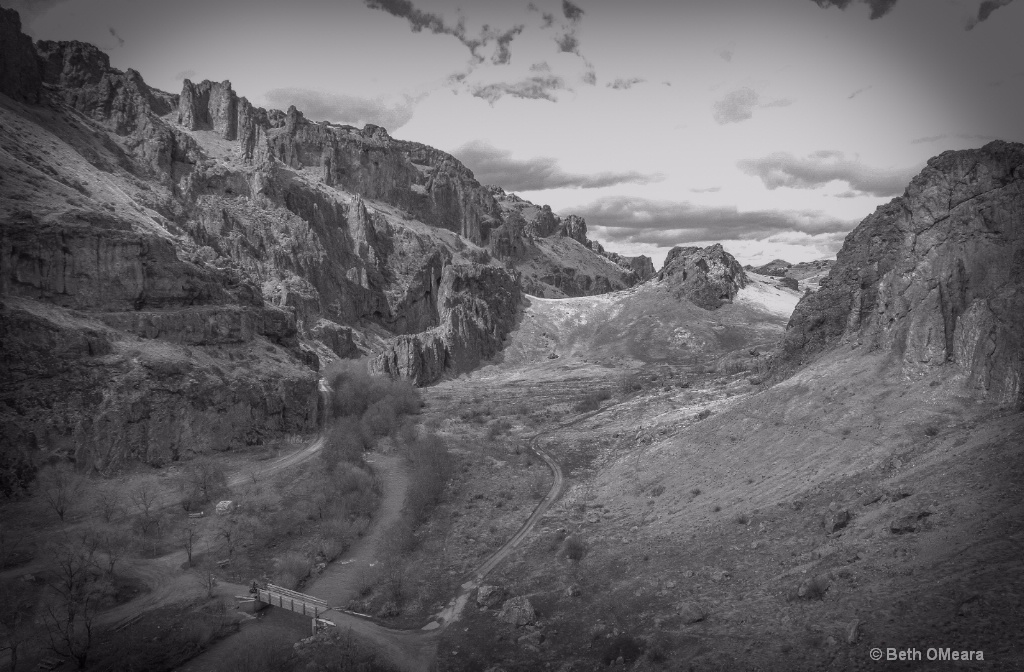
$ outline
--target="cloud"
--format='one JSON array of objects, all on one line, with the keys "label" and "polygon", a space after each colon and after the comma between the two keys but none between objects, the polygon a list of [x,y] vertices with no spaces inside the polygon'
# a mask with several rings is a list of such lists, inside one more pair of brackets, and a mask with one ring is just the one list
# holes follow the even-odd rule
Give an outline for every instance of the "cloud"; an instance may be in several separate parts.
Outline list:
[{"label": "cloud", "polygon": [[[976,24],[985,21],[997,9],[1009,4],[1014,0],[982,0],[978,5],[977,17],[971,19],[966,26],[966,30],[971,30]],[[869,5],[871,9],[870,18],[873,20],[881,18],[890,12],[899,0],[857,0],[858,2]],[[844,10],[851,4],[851,0],[811,0],[821,8],[834,7]]]},{"label": "cloud", "polygon": [[630,89],[635,85],[646,81],[645,79],[638,77],[633,77],[629,78],[619,78],[606,85],[613,89]]},{"label": "cloud", "polygon": [[[871,9],[871,13],[870,17],[872,20],[881,18],[889,12],[895,5],[898,0],[860,0],[858,1],[869,5]],[[833,6],[841,9],[845,9],[851,4],[851,0],[811,0],[821,7],[826,7]]]},{"label": "cloud", "polygon": [[453,154],[472,170],[479,182],[500,186],[509,191],[534,191],[558,188],[577,188],[584,189],[605,187],[625,183],[646,184],[662,179],[662,175],[651,175],[634,172],[607,172],[591,174],[568,173],[559,167],[557,159],[549,157],[537,157],[529,159],[513,159],[511,151],[499,149],[483,141],[473,141],[455,150]]},{"label": "cloud", "polygon": [[992,13],[999,8],[1009,4],[1014,0],[984,0],[979,6],[976,20],[973,20],[967,24],[966,29],[971,30],[976,24],[987,20]]},{"label": "cloud", "polygon": [[922,144],[935,142],[944,139],[951,138],[969,140],[991,141],[998,138],[992,136],[976,134],[940,134],[938,135],[928,136],[911,139],[910,144]]},{"label": "cloud", "polygon": [[880,197],[900,195],[912,177],[919,172],[920,167],[909,169],[879,169],[865,166],[857,159],[851,159],[841,152],[825,150],[813,153],[807,157],[799,158],[785,152],[774,153],[758,159],[740,161],[737,165],[746,174],[759,177],[768,190],[784,187],[800,189],[816,189],[834,180],[845,181],[853,191]]},{"label": "cloud", "polygon": [[113,27],[109,27],[108,30],[110,35],[115,38],[118,42],[118,47],[123,47],[126,41],[122,38],[120,36]]},{"label": "cloud", "polygon": [[565,81],[560,77],[551,75],[529,77],[514,83],[506,83],[502,82],[478,86],[471,91],[473,96],[486,100],[492,104],[505,95],[526,99],[556,101],[555,91],[566,89]]},{"label": "cloud", "polygon": [[191,79],[189,80],[196,79],[197,73],[194,69],[186,69],[175,74],[174,77],[177,80]]},{"label": "cloud", "polygon": [[567,53],[573,53],[578,54],[579,43],[574,33],[570,31],[563,34],[556,38],[556,43],[559,48],[560,52]]},{"label": "cloud", "polygon": [[721,100],[715,102],[713,106],[713,116],[718,124],[737,123],[751,118],[753,110],[759,99],[759,95],[751,89],[745,87],[726,94]]},{"label": "cloud", "polygon": [[587,69],[582,76],[582,80],[585,84],[592,85],[590,86],[596,85],[597,79],[596,73],[592,66],[588,62]]},{"label": "cloud", "polygon": [[813,235],[849,232],[857,223],[834,219],[816,211],[791,211],[769,210],[742,212],[733,207],[705,207],[686,202],[656,201],[631,197],[607,197],[572,212],[586,218],[589,228],[601,227],[599,233],[602,238],[611,241],[654,244],[660,246],[670,246],[689,242],[764,238],[769,235],[794,232]]},{"label": "cloud", "polygon": [[278,88],[266,92],[265,96],[270,106],[283,109],[293,105],[309,119],[317,121],[326,120],[337,123],[346,123],[356,125],[375,124],[393,131],[405,125],[412,117],[418,100],[408,96],[396,103],[391,103],[380,97],[370,99],[321,91],[299,88]]},{"label": "cloud", "polygon": [[854,91],[848,95],[847,99],[852,99],[865,92],[869,90],[874,87],[871,85],[867,85],[869,86],[862,87]]},{"label": "cloud", "polygon": [[568,0],[563,0],[562,5],[563,11],[563,15],[568,19],[574,23],[578,23],[581,19],[584,13],[583,10]]},{"label": "cloud", "polygon": [[727,62],[731,62],[734,56],[734,49],[723,49],[718,52],[719,57],[723,59],[723,60]]},{"label": "cloud", "polygon": [[365,5],[372,9],[379,9],[397,17],[406,19],[414,32],[429,31],[433,33],[453,36],[468,48],[475,63],[482,63],[485,59],[478,51],[492,42],[496,43],[495,51],[491,58],[495,64],[506,64],[511,60],[510,45],[513,39],[522,32],[524,26],[519,25],[504,31],[497,30],[485,25],[478,37],[469,36],[462,20],[453,25],[445,21],[443,16],[418,9],[408,0],[365,0]]},{"label": "cloud", "polygon": [[691,188],[690,191],[694,193],[711,193],[720,191],[721,187],[714,186],[716,187],[698,188]]}]

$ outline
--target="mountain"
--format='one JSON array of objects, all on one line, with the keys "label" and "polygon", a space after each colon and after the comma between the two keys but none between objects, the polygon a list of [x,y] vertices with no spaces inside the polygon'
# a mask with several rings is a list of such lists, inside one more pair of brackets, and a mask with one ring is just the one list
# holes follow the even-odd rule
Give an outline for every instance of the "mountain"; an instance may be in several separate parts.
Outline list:
[{"label": "mountain", "polygon": [[841,344],[891,353],[897,364],[908,371],[953,363],[964,373],[968,387],[1001,403],[1020,404],[1024,401],[1024,245],[1024,144],[996,141],[974,150],[945,152],[930,160],[924,170],[912,180],[903,195],[880,207],[848,235],[828,276],[821,280],[821,290],[804,297],[794,311],[782,344],[779,365],[787,370]]},{"label": "mountain", "polygon": [[[394,139],[380,126],[355,127],[307,120],[298,109],[263,110],[236,94],[229,82],[185,82],[179,95],[153,89],[135,70],[117,71],[99,48],[79,42],[33,42],[22,33],[17,12],[0,10],[0,301],[1,370],[6,381],[0,420],[5,446],[71,454],[104,470],[131,458],[160,463],[203,452],[316,429],[322,417],[316,371],[327,360],[378,353],[384,369],[407,372],[417,365],[421,384],[469,368],[496,352],[515,319],[524,292],[558,296],[592,294],[633,286],[654,272],[649,261],[607,254],[587,238],[585,221],[548,214],[554,228],[528,231],[520,208],[508,208],[502,191],[481,185],[456,157],[419,143]],[[412,343],[429,343],[429,364],[408,365]]]}]

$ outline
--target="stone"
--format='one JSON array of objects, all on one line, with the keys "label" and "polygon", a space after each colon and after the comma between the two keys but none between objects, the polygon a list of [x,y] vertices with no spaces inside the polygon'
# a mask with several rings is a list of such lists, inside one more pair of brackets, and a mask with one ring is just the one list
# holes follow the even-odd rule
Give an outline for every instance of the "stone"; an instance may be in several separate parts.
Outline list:
[{"label": "stone", "polygon": [[849,623],[848,623],[845,629],[845,641],[850,645],[856,644],[859,638],[861,622],[859,619],[854,619]]},{"label": "stone", "polygon": [[215,509],[216,513],[221,515],[228,514],[234,511],[236,507],[235,502],[230,500],[224,500],[217,503]]},{"label": "stone", "polygon": [[702,621],[706,618],[706,612],[700,605],[694,602],[683,602],[677,606],[677,611],[684,625],[686,625]]},{"label": "stone", "polygon": [[488,585],[483,585],[478,588],[476,602],[480,606],[490,608],[495,607],[502,603],[506,594],[504,589],[498,586]]},{"label": "stone", "polygon": [[730,579],[731,575],[728,571],[722,570],[712,572],[710,577],[712,581],[717,582],[721,582]]},{"label": "stone", "polygon": [[581,595],[581,589],[578,584],[572,583],[565,589],[565,593],[567,597],[577,597]]},{"label": "stone", "polygon": [[926,511],[920,511],[920,512],[903,515],[896,518],[890,521],[889,528],[890,532],[898,535],[916,532],[920,530],[924,527],[924,519],[928,517],[930,513]]},{"label": "stone", "polygon": [[540,630],[536,630],[518,637],[516,641],[519,646],[528,645],[538,646],[544,642],[545,638],[544,634]]},{"label": "stone", "polygon": [[1024,144],[994,141],[978,149],[945,152],[929,160],[922,172],[912,179],[903,195],[878,208],[849,234],[820,290],[802,298],[794,311],[774,365],[775,375],[783,375],[818,353],[844,343],[892,352],[901,367],[924,368],[953,364],[965,373],[964,385],[976,395],[1019,407],[1024,404],[1024,253],[1024,220],[1019,215],[1024,204]]},{"label": "stone", "polygon": [[831,534],[846,527],[849,523],[850,517],[849,513],[847,509],[838,509],[827,512],[823,519],[823,526],[826,534]]},{"label": "stone", "polygon": [[528,598],[524,596],[509,598],[503,604],[497,618],[501,621],[519,627],[532,624],[536,621],[536,614],[534,609]]}]

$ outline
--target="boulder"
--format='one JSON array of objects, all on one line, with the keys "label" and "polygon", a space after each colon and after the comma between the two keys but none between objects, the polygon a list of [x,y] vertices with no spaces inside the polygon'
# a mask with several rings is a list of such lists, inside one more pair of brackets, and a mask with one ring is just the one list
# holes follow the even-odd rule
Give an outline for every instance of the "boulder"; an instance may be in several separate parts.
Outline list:
[{"label": "boulder", "polygon": [[683,602],[677,606],[677,611],[681,618],[683,624],[692,624],[706,619],[706,612],[700,605],[694,602]]},{"label": "boulder", "polygon": [[505,598],[505,590],[499,586],[487,585],[479,586],[477,593],[476,602],[478,606],[490,608],[495,607],[502,603]]},{"label": "boulder", "polygon": [[504,602],[500,611],[497,617],[500,621],[511,624],[518,627],[528,625],[534,623],[536,618],[536,614],[534,609],[528,598],[524,596],[521,596],[508,599]]},{"label": "boulder", "polygon": [[745,272],[739,262],[718,243],[705,248],[691,247],[674,247],[668,254],[664,265],[657,278],[671,287],[678,298],[686,298],[696,305],[711,311],[732,300],[740,289],[746,286],[747,280]]},{"label": "boulder", "polygon": [[222,515],[231,513],[235,510],[236,506],[234,501],[228,500],[224,500],[217,503],[215,509],[216,513]]},{"label": "boulder", "polygon": [[840,510],[830,511],[823,517],[823,525],[826,534],[832,534],[841,529],[846,527],[850,519],[849,513],[847,509],[838,509]]}]

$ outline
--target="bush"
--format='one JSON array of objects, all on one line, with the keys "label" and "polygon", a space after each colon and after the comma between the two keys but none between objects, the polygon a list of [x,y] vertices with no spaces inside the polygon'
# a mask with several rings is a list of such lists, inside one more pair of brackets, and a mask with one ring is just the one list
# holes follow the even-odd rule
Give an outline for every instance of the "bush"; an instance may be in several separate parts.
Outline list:
[{"label": "bush", "polygon": [[333,393],[330,406],[331,415],[336,418],[353,416],[360,419],[372,405],[385,399],[389,400],[390,409],[398,416],[417,412],[424,405],[419,393],[409,380],[370,375],[365,360],[344,360],[331,365],[325,372],[325,378]]},{"label": "bush", "polygon": [[611,392],[607,390],[600,390],[588,394],[575,404],[574,409],[577,412],[586,412],[599,410],[601,402],[611,398]]},{"label": "bush", "polygon": [[567,537],[563,543],[563,553],[566,558],[575,563],[579,563],[585,555],[587,550],[586,544],[579,535],[574,534]]},{"label": "bush", "polygon": [[278,561],[275,575],[277,584],[285,588],[292,589],[296,589],[309,574],[312,564],[309,558],[297,552],[290,552],[281,557]]},{"label": "bush", "polygon": [[334,421],[325,435],[325,441],[321,452],[321,456],[328,471],[332,471],[340,461],[359,465],[363,459],[363,452],[371,446],[364,433],[362,424],[349,417],[343,417]]},{"label": "bush", "polygon": [[443,440],[435,434],[429,432],[419,436],[410,430],[401,441],[405,456],[411,464],[411,480],[406,506],[413,512],[417,523],[424,519],[434,505],[440,500],[447,482],[454,471],[454,463]]},{"label": "bush", "polygon": [[619,380],[619,390],[621,394],[627,395],[643,389],[642,383],[638,375],[634,373],[627,373]]},{"label": "bush", "polygon": [[619,657],[623,657],[623,662],[627,665],[631,665],[643,652],[644,645],[643,641],[638,638],[625,634],[621,634],[612,639],[605,649],[602,656],[602,660],[605,665],[609,665],[615,662]]}]

